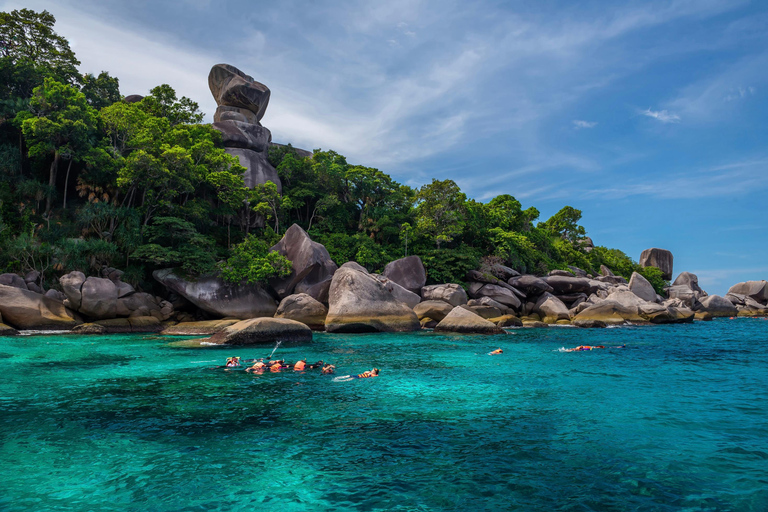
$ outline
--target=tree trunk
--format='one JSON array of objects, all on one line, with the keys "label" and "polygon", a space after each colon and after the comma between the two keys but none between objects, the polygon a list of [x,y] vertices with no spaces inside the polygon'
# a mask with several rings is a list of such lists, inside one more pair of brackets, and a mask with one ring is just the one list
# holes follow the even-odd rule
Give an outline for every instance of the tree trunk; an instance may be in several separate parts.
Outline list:
[{"label": "tree trunk", "polygon": [[70,157],[69,163],[67,168],[67,172],[66,174],[64,191],[63,200],[63,209],[66,209],[68,180],[70,173],[72,163],[74,159],[73,157]]},{"label": "tree trunk", "polygon": [[60,159],[60,153],[56,149],[54,159],[51,165],[49,175],[49,185],[50,189],[51,189],[47,195],[46,202],[46,206],[45,213],[47,217],[52,209],[52,198],[53,200],[52,192],[55,188],[56,182],[57,172]]}]

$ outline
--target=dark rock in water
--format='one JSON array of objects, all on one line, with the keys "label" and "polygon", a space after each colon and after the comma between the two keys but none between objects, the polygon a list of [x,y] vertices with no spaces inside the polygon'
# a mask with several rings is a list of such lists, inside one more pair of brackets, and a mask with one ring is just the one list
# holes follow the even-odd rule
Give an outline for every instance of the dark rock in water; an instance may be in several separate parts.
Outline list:
[{"label": "dark rock in water", "polygon": [[300,322],[306,325],[313,330],[325,330],[325,322],[328,310],[323,304],[316,300],[308,294],[301,293],[288,296],[282,300],[275,314],[275,318],[284,318]]},{"label": "dark rock in water", "polygon": [[737,294],[750,297],[761,303],[765,304],[768,300],[768,282],[763,280],[759,281],[750,281],[738,283],[734,285],[729,289],[728,294]]},{"label": "dark rock in water", "polygon": [[260,317],[272,317],[277,309],[277,304],[270,294],[261,286],[257,284],[236,284],[228,283],[216,276],[205,276],[197,278],[186,278],[174,273],[173,269],[164,269],[153,272],[153,277],[167,288],[183,297],[202,310],[221,317],[230,317],[244,319]]},{"label": "dark rock in water", "polygon": [[13,336],[18,334],[18,331],[7,325],[1,322],[0,323],[0,336]]},{"label": "dark rock in water", "polygon": [[208,77],[209,87],[218,105],[223,105],[242,108],[249,110],[255,114],[258,122],[262,118],[268,105],[271,93],[268,87],[260,83],[233,66],[226,64],[217,64],[212,67]]},{"label": "dark rock in water", "polygon": [[68,330],[81,323],[70,310],[65,307],[63,303],[41,294],[35,293],[28,290],[4,285],[0,285],[0,314],[5,324],[20,330]]},{"label": "dark rock in water", "polygon": [[334,273],[329,293],[329,310],[326,320],[326,332],[397,332],[418,330],[421,326],[415,312],[405,304],[395,299],[382,283],[367,273],[345,265]]},{"label": "dark rock in water", "polygon": [[271,132],[266,128],[260,125],[229,120],[227,121],[215,122],[212,126],[221,133],[224,146],[230,148],[240,148],[249,149],[258,152],[264,152],[268,149],[271,138]]},{"label": "dark rock in water", "polygon": [[414,255],[399,259],[391,262],[386,265],[382,273],[383,276],[393,281],[411,292],[418,294],[426,283],[426,274],[425,269],[420,258]]},{"label": "dark rock in water", "polygon": [[606,323],[600,320],[592,319],[586,319],[582,320],[580,319],[572,321],[572,325],[582,328],[603,328],[607,327]]},{"label": "dark rock in water", "polygon": [[435,328],[436,331],[477,334],[504,334],[504,331],[495,324],[483,318],[471,311],[460,306],[454,308]]},{"label": "dark rock in water", "polygon": [[419,320],[423,320],[425,318],[430,318],[439,322],[440,321],[451,312],[454,306],[442,300],[425,300],[414,307],[413,309]]},{"label": "dark rock in water", "polygon": [[298,225],[294,223],[286,232],[281,240],[269,250],[276,251],[291,261],[293,266],[291,274],[284,278],[270,280],[270,284],[281,299],[295,293],[306,293],[321,302],[326,302],[331,279],[338,267],[332,260],[327,250],[322,244],[312,241],[308,234]]},{"label": "dark rock in water", "polygon": [[247,109],[223,105],[219,105],[214,114],[214,123],[217,123],[227,121],[236,121],[246,123],[253,125],[260,125],[259,120],[254,113]]},{"label": "dark rock in water", "polygon": [[282,185],[277,172],[267,159],[267,152],[257,152],[249,149],[239,148],[225,148],[225,152],[238,158],[240,164],[247,169],[243,176],[245,184],[249,188],[253,188],[257,185],[263,185],[269,181],[276,184],[279,193],[282,193]]},{"label": "dark rock in water", "polygon": [[209,342],[224,345],[238,345],[273,344],[277,341],[296,343],[308,342],[312,341],[312,330],[306,325],[300,322],[283,318],[269,318],[263,317],[241,321],[228,327],[209,338]]},{"label": "dark rock in water", "polygon": [[94,323],[83,323],[71,329],[71,332],[75,334],[86,335],[97,334],[95,335],[106,334],[107,330],[104,326]]},{"label": "dark rock in water", "polygon": [[129,95],[124,97],[123,100],[126,103],[135,103],[140,101],[143,100],[144,96],[136,94],[132,94],[134,95]]},{"label": "dark rock in water", "polygon": [[630,291],[631,291],[644,300],[651,302],[656,302],[657,293],[649,281],[639,273],[633,271],[629,284]]},{"label": "dark rock in water", "polygon": [[671,279],[673,270],[673,256],[671,252],[667,250],[657,248],[645,249],[641,254],[639,263],[641,267],[645,268],[650,266],[659,268],[663,274],[663,278],[667,280]]},{"label": "dark rock in water", "polygon": [[426,301],[433,300],[441,300],[455,306],[466,304],[468,300],[466,292],[460,285],[449,283],[447,284],[443,284],[426,286],[421,289],[421,293],[422,299]]},{"label": "dark rock in water", "polygon": [[0,285],[10,286],[16,288],[27,290],[28,288],[27,284],[24,279],[20,276],[16,274],[12,273],[5,273],[0,275]]},{"label": "dark rock in water", "polygon": [[509,284],[516,288],[524,291],[529,295],[534,296],[546,292],[554,292],[554,289],[544,280],[531,275],[524,275],[519,277],[510,279]]}]

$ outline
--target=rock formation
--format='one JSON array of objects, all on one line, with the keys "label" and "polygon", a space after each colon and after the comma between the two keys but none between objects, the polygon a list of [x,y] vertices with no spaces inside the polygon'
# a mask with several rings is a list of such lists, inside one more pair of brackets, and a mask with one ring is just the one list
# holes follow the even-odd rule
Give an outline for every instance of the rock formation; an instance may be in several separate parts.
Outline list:
[{"label": "rock formation", "polygon": [[673,256],[671,252],[665,249],[653,248],[642,251],[639,263],[642,268],[651,266],[659,268],[662,271],[664,280],[669,280],[672,278],[673,266]]},{"label": "rock formation", "polygon": [[418,256],[409,256],[391,262],[385,266],[382,275],[406,289],[414,293],[418,294],[426,283],[426,272],[421,260]]},{"label": "rock formation", "polygon": [[61,302],[42,294],[30,291],[26,288],[0,285],[0,315],[4,323],[18,330],[45,330],[70,329],[81,323],[69,309]]},{"label": "rock formation", "polygon": [[277,185],[278,192],[282,192],[282,185],[277,172],[267,159],[271,138],[271,132],[260,124],[269,102],[270,89],[233,66],[226,64],[217,64],[211,68],[208,79],[210,89],[218,105],[214,118],[213,127],[221,132],[226,152],[238,158],[241,165],[247,169],[244,175],[245,184],[250,188],[271,181]]},{"label": "rock formation", "polygon": [[474,334],[504,334],[504,331],[495,324],[460,306],[456,306],[435,328],[436,331],[452,332]]},{"label": "rock formation", "polygon": [[323,304],[316,300],[308,294],[301,293],[288,296],[282,300],[275,314],[275,318],[284,318],[300,322],[308,326],[313,330],[325,330],[325,322],[328,310]]},{"label": "rock formation", "polygon": [[293,343],[308,342],[312,340],[312,331],[308,326],[300,322],[283,318],[267,318],[263,317],[244,320],[234,324],[220,331],[208,339],[210,343],[225,345],[273,344],[277,341]]},{"label": "rock formation", "polygon": [[328,303],[328,291],[332,278],[338,267],[332,260],[327,250],[322,244],[312,241],[306,232],[298,224],[293,224],[286,232],[281,240],[269,250],[278,252],[292,262],[293,267],[290,275],[284,278],[270,280],[270,284],[281,299],[295,293],[306,293],[322,303]]}]

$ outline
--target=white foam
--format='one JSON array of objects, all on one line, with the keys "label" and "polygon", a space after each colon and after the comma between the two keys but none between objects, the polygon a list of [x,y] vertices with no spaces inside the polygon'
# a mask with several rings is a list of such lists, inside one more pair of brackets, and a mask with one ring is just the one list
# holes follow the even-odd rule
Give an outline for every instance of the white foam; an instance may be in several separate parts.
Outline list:
[{"label": "white foam", "polygon": [[25,336],[36,335],[50,335],[73,334],[77,334],[67,330],[23,330],[19,331],[19,335]]}]

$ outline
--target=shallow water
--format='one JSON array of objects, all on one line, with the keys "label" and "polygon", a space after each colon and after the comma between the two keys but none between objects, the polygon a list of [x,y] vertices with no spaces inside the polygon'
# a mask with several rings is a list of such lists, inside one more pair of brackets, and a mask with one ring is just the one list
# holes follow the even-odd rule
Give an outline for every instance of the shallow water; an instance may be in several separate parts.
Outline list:
[{"label": "shallow water", "polygon": [[[275,357],[335,362],[338,376],[381,367],[381,378],[337,382],[316,372],[253,375],[214,367],[233,354],[247,358],[268,356],[273,347],[223,349],[174,347],[165,337],[136,335],[0,337],[0,510],[132,510],[176,511],[249,510],[263,504],[281,511],[316,510],[488,510],[680,510],[767,511],[768,502],[768,321],[753,319],[724,320],[688,325],[585,330],[572,328],[518,329],[503,338],[430,334],[316,335],[312,346],[278,348]],[[585,344],[627,347],[568,353],[557,349]],[[501,346],[504,355],[486,355]]]}]

